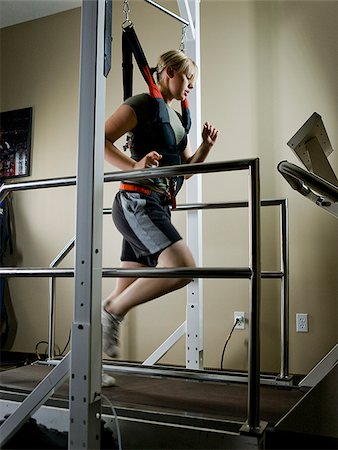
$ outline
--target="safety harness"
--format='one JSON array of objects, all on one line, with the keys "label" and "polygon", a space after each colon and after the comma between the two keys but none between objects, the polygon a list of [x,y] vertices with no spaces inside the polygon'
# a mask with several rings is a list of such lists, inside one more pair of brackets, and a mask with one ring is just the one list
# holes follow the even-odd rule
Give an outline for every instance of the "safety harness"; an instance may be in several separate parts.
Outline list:
[{"label": "safety harness", "polygon": [[[163,144],[163,149],[156,149],[162,156],[159,164],[167,166],[181,164],[181,152],[185,149],[187,142],[187,135],[191,126],[191,118],[187,99],[185,98],[181,103],[181,121],[186,133],[185,138],[177,145],[174,131],[170,123],[169,113],[167,107],[160,90],[154,80],[150,68],[135,31],[133,24],[127,20],[122,26],[122,62],[124,96],[124,100],[132,96],[133,74],[133,69],[132,56],[134,56],[143,77],[148,86],[150,98],[154,106],[155,126],[160,137],[160,140]],[[141,159],[148,153],[148,149],[144,146],[140,145],[136,153],[133,147],[133,143],[129,141],[127,145],[131,152],[133,158],[137,160]],[[183,177],[176,177],[171,180],[176,184],[172,197],[174,197],[183,183]]]}]

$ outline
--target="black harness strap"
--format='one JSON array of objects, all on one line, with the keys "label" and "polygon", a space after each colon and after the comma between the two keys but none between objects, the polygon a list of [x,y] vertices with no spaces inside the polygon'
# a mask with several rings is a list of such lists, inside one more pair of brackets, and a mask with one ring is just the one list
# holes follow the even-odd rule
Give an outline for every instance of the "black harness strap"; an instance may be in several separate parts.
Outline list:
[{"label": "black harness strap", "polygon": [[[133,54],[142,75],[149,88],[150,95],[155,98],[163,98],[151,74],[150,68],[137,36],[134,28],[131,23],[128,23],[123,26],[122,44],[123,60],[123,67],[124,79],[127,79],[126,92],[130,96],[132,95],[132,73],[133,69],[132,58]],[[129,70],[131,74],[127,74]]]},{"label": "black harness strap", "polygon": [[[168,113],[161,93],[151,74],[150,68],[137,36],[134,28],[132,24],[128,22],[123,28],[122,42],[123,64],[124,98],[124,100],[132,95],[132,73],[133,69],[132,58],[133,54],[135,58],[141,73],[148,86],[150,96],[158,100],[159,108],[159,119],[163,124],[170,123]],[[187,99],[181,102],[183,125],[187,133],[189,132],[191,125],[190,113]]]},{"label": "black harness strap", "polygon": [[126,37],[126,33],[123,33],[122,38],[122,63],[123,85],[123,99],[125,100],[132,96],[133,76],[133,71],[132,54],[129,43]]}]

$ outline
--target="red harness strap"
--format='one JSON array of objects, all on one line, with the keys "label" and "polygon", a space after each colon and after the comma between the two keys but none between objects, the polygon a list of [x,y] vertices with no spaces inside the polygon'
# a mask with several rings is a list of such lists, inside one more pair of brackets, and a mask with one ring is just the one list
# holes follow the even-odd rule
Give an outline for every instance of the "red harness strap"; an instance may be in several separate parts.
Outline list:
[{"label": "red harness strap", "polygon": [[172,208],[175,209],[176,207],[176,195],[175,182],[171,177],[170,179],[169,192],[169,196],[171,204],[172,204]]},{"label": "red harness strap", "polygon": [[151,189],[148,189],[142,186],[126,183],[121,183],[120,186],[120,190],[123,190],[128,191],[141,193],[145,195],[151,195],[152,192]]},{"label": "red harness strap", "polygon": [[[120,185],[120,190],[123,190],[129,192],[134,192],[141,193],[145,195],[151,195],[152,192],[156,192],[142,186],[128,183],[125,183],[121,182]],[[176,208],[175,187],[175,183],[171,181],[170,185],[170,189],[169,194],[168,196],[172,206],[172,208]]]}]

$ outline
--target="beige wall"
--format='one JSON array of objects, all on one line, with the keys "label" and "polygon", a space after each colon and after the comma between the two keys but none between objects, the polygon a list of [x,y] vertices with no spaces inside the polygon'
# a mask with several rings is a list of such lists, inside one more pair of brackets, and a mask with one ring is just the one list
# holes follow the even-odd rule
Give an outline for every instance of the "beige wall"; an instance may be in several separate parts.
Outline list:
[{"label": "beige wall", "polygon": [[[290,369],[292,373],[305,373],[336,343],[338,283],[337,279],[338,247],[337,220],[292,191],[276,170],[278,162],[285,159],[297,162],[285,143],[314,111],[321,114],[335,151],[329,160],[338,174],[337,16],[338,2],[287,2],[221,1],[201,0],[201,54],[202,120],[209,120],[222,130],[219,141],[210,158],[213,162],[259,156],[261,165],[261,189],[263,198],[289,198],[290,210]],[[80,11],[76,9],[70,11],[1,30],[1,111],[33,106],[32,179],[74,175],[76,171]],[[75,189],[66,188],[15,193],[13,197],[15,215],[17,255],[10,262],[25,266],[47,266],[74,234]],[[130,313],[123,327],[123,358],[143,360],[184,320],[186,294],[182,291],[145,305]],[[223,345],[232,325],[234,311],[248,311],[248,281],[204,280],[205,367],[219,367]],[[13,351],[33,352],[36,342],[47,339],[48,311],[48,282],[44,279],[13,279],[9,281],[13,309],[17,325],[12,324],[13,339],[6,346]],[[203,233],[205,266],[239,266],[248,264],[247,211],[209,211],[203,214]],[[131,16],[150,64],[154,66],[158,54],[170,48],[178,48],[181,25],[142,2],[131,2]],[[262,304],[262,370],[279,371],[279,281],[264,280]],[[205,201],[246,200],[247,175],[232,173],[203,176],[203,196]],[[121,2],[114,1],[113,67],[107,81],[106,115],[122,102],[120,27],[123,18]],[[277,211],[271,208],[262,212],[263,270],[279,270]],[[57,281],[57,343],[62,348],[67,339],[72,316],[73,280]],[[247,331],[236,331],[230,341],[224,360],[224,368],[245,370],[247,361]],[[118,266],[120,238],[111,223],[110,216],[104,217],[104,267]],[[308,312],[311,330],[305,334],[295,333],[295,312]],[[163,360],[167,363],[185,364],[183,339]],[[110,207],[116,186],[105,185],[104,206]],[[185,213],[175,213],[173,219],[185,236]],[[135,92],[146,90],[141,78],[135,73]],[[114,284],[113,280],[103,280],[104,297]],[[73,254],[63,264],[67,267],[73,266]],[[168,3],[173,11],[176,2]],[[107,166],[106,171],[115,170]]]}]

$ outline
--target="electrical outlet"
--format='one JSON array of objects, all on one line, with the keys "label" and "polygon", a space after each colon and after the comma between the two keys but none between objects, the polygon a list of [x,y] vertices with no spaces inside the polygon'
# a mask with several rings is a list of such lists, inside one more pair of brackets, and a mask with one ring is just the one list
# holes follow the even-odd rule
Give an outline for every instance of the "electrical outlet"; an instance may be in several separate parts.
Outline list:
[{"label": "electrical outlet", "polygon": [[237,318],[239,321],[235,327],[235,329],[245,329],[245,313],[243,312],[234,312],[234,322],[235,324]]},{"label": "electrical outlet", "polygon": [[296,313],[296,332],[308,332],[308,314],[306,313]]}]

